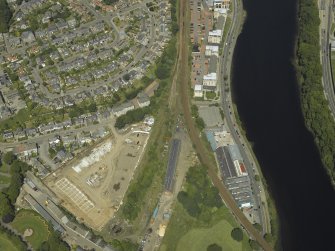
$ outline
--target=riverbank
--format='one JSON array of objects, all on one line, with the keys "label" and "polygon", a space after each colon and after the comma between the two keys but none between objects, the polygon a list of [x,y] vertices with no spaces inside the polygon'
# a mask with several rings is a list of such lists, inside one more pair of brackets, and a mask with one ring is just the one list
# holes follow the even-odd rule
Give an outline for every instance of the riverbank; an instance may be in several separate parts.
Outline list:
[{"label": "riverbank", "polygon": [[[300,105],[299,88],[293,63],[295,56],[295,48],[297,32],[297,1],[285,0],[279,2],[274,0],[261,0],[257,1],[244,1],[245,8],[248,13],[242,32],[239,36],[234,55],[234,67],[235,71],[233,75],[234,101],[238,108],[238,112],[246,130],[247,137],[250,142],[256,155],[276,206],[280,222],[280,241],[283,250],[335,250],[331,235],[335,219],[331,213],[326,213],[334,207],[334,202],[329,199],[335,196],[326,173],[322,167],[318,150],[316,148],[311,134],[306,128]],[[314,44],[319,44],[317,40]],[[319,54],[317,60],[320,61]]]},{"label": "riverbank", "polygon": [[320,53],[321,49],[319,44],[320,38],[319,31],[320,23],[318,6],[316,1],[311,0],[303,1],[299,0],[298,9],[298,32],[296,56],[297,63],[296,67],[297,71],[297,78],[300,85],[300,94],[301,106],[305,120],[306,126],[313,135],[315,143],[319,150],[322,162],[326,169],[334,187],[335,185],[335,123],[330,111],[328,102],[326,99],[322,82],[322,70],[320,62]]},{"label": "riverbank", "polygon": [[[259,189],[260,198],[262,202],[262,206],[264,221],[266,222],[262,225],[266,228],[262,230],[264,237],[271,245],[277,249],[280,246],[279,241],[280,238],[279,233],[280,233],[279,220],[275,204],[268,190],[268,186],[263,176],[262,171],[256,156],[253,151],[253,145],[249,141],[246,135],[245,129],[241,121],[235,104],[231,92],[225,90],[226,94],[226,101],[231,102],[232,106],[232,110],[229,116],[232,116],[232,119],[236,124],[241,136],[240,140],[247,154],[253,168],[253,174],[251,173],[250,175],[254,175],[255,181]],[[243,26],[247,18],[247,12],[242,9],[243,5],[242,1],[238,0],[238,1],[236,14],[237,12],[236,23],[237,27],[234,34],[232,35],[233,39],[231,47],[233,52],[235,49],[235,44],[239,35],[243,32]],[[224,75],[228,76],[227,80],[228,84],[232,87],[233,83],[229,73],[234,70],[232,60],[226,59],[228,64],[227,71]],[[232,90],[234,88],[229,88]]]}]

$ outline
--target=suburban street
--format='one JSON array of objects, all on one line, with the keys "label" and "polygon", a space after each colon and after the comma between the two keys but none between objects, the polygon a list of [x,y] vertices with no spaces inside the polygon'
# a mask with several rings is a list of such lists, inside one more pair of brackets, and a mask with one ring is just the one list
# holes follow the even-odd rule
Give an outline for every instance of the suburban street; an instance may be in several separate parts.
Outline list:
[{"label": "suburban street", "polygon": [[222,107],[224,112],[228,127],[242,155],[246,167],[250,175],[250,179],[253,192],[255,195],[255,207],[259,209],[260,219],[264,234],[270,231],[270,224],[268,216],[266,199],[265,197],[264,190],[261,183],[256,183],[255,178],[257,165],[256,165],[249,148],[248,144],[239,131],[236,121],[232,104],[231,91],[225,91],[225,83],[224,76],[227,76],[227,83],[231,84],[231,71],[232,57],[237,37],[243,21],[241,18],[242,8],[238,0],[234,0],[234,8],[232,26],[228,33],[227,39],[226,39],[223,51],[224,53],[223,57],[220,61],[222,69],[220,76],[221,86]]}]

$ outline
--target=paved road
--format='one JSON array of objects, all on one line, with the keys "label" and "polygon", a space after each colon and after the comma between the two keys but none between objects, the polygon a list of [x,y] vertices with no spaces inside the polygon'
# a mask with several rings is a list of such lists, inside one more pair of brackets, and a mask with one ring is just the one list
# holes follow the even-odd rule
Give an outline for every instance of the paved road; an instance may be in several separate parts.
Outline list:
[{"label": "paved road", "polygon": [[321,27],[321,57],[322,61],[323,83],[325,95],[327,100],[328,100],[330,109],[335,118],[335,97],[333,79],[332,80],[330,61],[329,62],[330,56],[330,42],[329,44],[330,29],[332,22],[331,18],[332,8],[330,3],[328,1],[328,7],[322,9],[322,5],[320,10],[321,16],[323,12]]},{"label": "paved road", "polygon": [[231,83],[230,81],[232,58],[237,36],[242,24],[242,19],[238,15],[238,13],[242,13],[242,6],[239,5],[240,1],[234,0],[234,8],[232,24],[231,28],[228,33],[223,50],[224,54],[220,61],[221,71],[219,75],[220,83],[222,84],[221,88],[222,106],[229,130],[240,151],[249,175],[254,196],[255,202],[255,208],[259,210],[260,222],[263,229],[263,234],[270,232],[270,224],[267,209],[267,205],[263,206],[261,197],[266,204],[265,194],[260,192],[265,190],[261,188],[262,184],[257,183],[254,178],[257,165],[255,163],[248,147],[248,143],[244,140],[239,131],[234,114],[234,111],[232,107],[231,96],[229,91],[225,91],[225,86],[224,76],[228,76],[227,83]]},{"label": "paved road", "polygon": [[238,207],[231,195],[217,175],[217,166],[206,154],[205,146],[203,145],[199,135],[199,131],[195,127],[195,125],[191,115],[189,97],[189,73],[188,57],[189,55],[188,40],[189,29],[187,12],[188,14],[188,1],[180,1],[179,16],[180,37],[178,50],[180,56],[177,63],[178,64],[177,73],[180,78],[178,82],[180,90],[180,101],[182,105],[185,124],[188,129],[191,140],[202,164],[207,167],[209,176],[213,184],[219,191],[220,195],[229,209],[230,209],[240,224],[244,227],[251,237],[257,241],[264,250],[273,250],[271,246],[266,242],[260,234],[253,226]]}]

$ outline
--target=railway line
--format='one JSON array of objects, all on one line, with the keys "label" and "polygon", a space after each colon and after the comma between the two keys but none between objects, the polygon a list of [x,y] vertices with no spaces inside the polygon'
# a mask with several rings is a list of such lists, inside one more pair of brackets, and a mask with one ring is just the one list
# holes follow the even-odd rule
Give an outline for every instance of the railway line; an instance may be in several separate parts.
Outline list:
[{"label": "railway line", "polygon": [[245,229],[252,238],[257,241],[262,248],[267,251],[273,250],[271,246],[265,241],[261,235],[253,226],[244,215],[242,211],[238,207],[231,195],[217,175],[217,169],[216,164],[206,154],[206,150],[202,143],[197,129],[191,115],[189,95],[189,81],[190,77],[189,72],[189,64],[188,60],[189,54],[189,32],[188,28],[189,19],[188,15],[189,1],[181,1],[179,3],[179,38],[178,51],[179,55],[177,63],[176,72],[178,76],[177,81],[178,87],[180,94],[180,102],[185,121],[185,125],[188,130],[191,140],[202,164],[207,167],[209,177],[214,185],[219,191],[220,195],[237,220]]}]

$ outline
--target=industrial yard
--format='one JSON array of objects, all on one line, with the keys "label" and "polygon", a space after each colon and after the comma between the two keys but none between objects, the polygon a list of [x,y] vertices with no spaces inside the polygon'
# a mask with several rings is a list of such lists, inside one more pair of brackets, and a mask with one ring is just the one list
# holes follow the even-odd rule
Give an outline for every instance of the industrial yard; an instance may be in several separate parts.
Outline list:
[{"label": "industrial yard", "polygon": [[62,205],[73,214],[76,215],[79,221],[96,230],[101,230],[104,225],[110,220],[118,209],[121,203],[138,164],[143,153],[150,134],[150,127],[145,124],[138,124],[129,129],[125,132],[119,133],[115,132],[112,138],[107,139],[92,149],[82,155],[83,157],[67,164],[67,165],[48,176],[44,181],[47,186],[59,197]]}]

